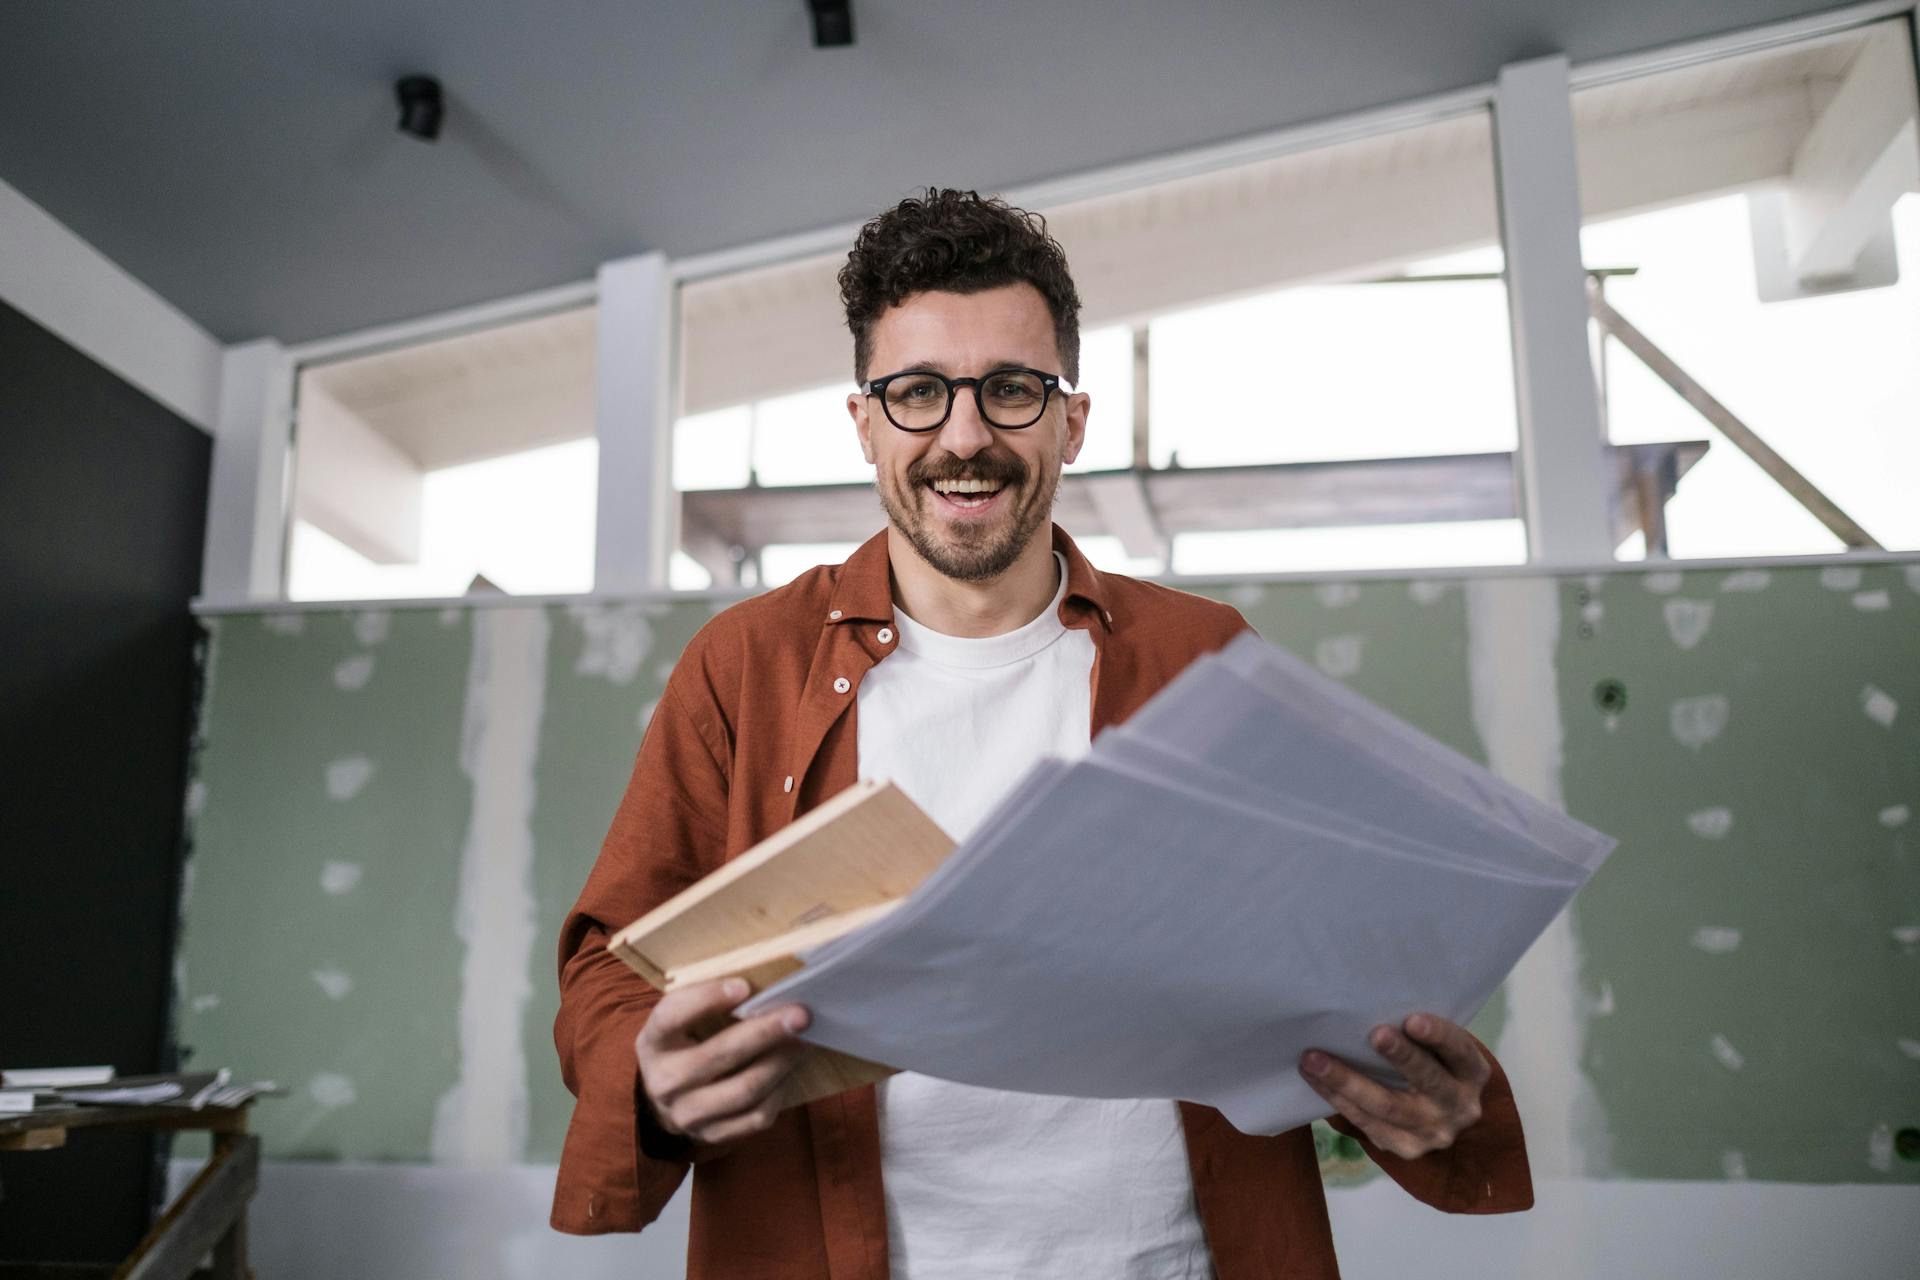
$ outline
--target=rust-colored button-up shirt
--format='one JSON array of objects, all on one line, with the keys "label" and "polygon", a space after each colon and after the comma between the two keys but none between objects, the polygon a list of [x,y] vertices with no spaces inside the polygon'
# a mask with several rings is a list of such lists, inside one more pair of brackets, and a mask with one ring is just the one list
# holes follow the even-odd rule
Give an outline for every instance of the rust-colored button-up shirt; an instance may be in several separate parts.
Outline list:
[{"label": "rust-colored button-up shirt", "polygon": [[[643,1151],[634,1039],[659,996],[604,948],[610,934],[856,780],[856,692],[862,676],[896,647],[879,636],[894,620],[885,534],[864,543],[843,565],[815,569],[788,585],[726,609],[697,635],[680,658],[646,732],[627,791],[559,944],[561,1007],[554,1030],[564,1078],[577,1100],[559,1170],[551,1223],[569,1233],[637,1231],[655,1219],[688,1171],[688,1163]],[[786,1111],[768,1131],[696,1160],[689,1250],[689,1280],[887,1280],[888,1244],[875,1099],[870,1086]],[[1212,1108],[1180,1104],[1197,1205],[1219,1280],[1333,1278],[1337,1271],[1314,1145],[1307,1127],[1270,1137],[1243,1135]],[[1069,563],[1062,621],[1092,634],[1092,732],[1124,720],[1194,658],[1221,646],[1247,624],[1226,605],[1139,580],[1095,571],[1057,526],[1052,539]],[[1368,1146],[1369,1154],[1412,1195],[1444,1211],[1486,1213],[1527,1208],[1533,1196],[1520,1125],[1507,1081],[1496,1064],[1479,1121],[1447,1150],[1408,1162]]]}]

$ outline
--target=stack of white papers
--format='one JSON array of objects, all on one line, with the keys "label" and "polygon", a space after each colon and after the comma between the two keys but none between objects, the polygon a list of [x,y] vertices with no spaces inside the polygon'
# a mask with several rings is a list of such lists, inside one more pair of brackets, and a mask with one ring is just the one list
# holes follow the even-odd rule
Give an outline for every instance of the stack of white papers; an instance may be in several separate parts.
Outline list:
[{"label": "stack of white papers", "polygon": [[1425,1010],[1465,1023],[1610,852],[1615,841],[1542,804],[1278,649],[1248,634],[1191,666],[1126,724],[1102,734],[1080,762],[1043,761],[896,911],[807,955],[805,968],[757,996],[742,1012],[798,1001],[813,1014],[805,1039],[876,1062],[975,1085],[1061,1096],[1188,1099],[1217,1107],[1245,1133],[1278,1133],[1329,1112],[1296,1071],[1303,1051],[1321,1047],[1390,1084],[1398,1080],[1365,1041],[1371,1028]]}]

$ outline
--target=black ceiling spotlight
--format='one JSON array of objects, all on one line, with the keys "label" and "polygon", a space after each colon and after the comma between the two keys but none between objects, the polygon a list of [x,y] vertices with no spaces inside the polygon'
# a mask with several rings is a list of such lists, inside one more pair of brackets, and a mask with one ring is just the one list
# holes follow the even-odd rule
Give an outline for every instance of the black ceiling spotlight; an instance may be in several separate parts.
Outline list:
[{"label": "black ceiling spotlight", "polygon": [[812,20],[814,46],[818,48],[851,46],[854,42],[851,0],[806,0]]},{"label": "black ceiling spotlight", "polygon": [[395,86],[401,113],[398,126],[402,132],[429,142],[436,141],[445,115],[444,95],[439,80],[427,75],[410,75],[400,79]]}]

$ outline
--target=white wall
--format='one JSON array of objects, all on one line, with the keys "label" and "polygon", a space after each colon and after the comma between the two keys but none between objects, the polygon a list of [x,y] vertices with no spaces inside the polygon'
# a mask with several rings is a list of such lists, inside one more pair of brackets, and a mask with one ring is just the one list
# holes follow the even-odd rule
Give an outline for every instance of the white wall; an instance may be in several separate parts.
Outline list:
[{"label": "white wall", "polygon": [[[1920,1213],[1920,1188],[1546,1179],[1536,1184],[1537,1206],[1527,1213],[1486,1217],[1437,1214],[1382,1177],[1361,1187],[1330,1191],[1329,1203],[1342,1272],[1350,1280],[1536,1280],[1743,1280],[1910,1275]],[[259,1274],[283,1280],[398,1280],[457,1276],[464,1280],[681,1280],[689,1200],[685,1186],[657,1223],[639,1235],[567,1237],[545,1226],[554,1172],[552,1166],[517,1166],[487,1172],[415,1165],[346,1165],[265,1161],[250,1221],[250,1261]],[[177,1191],[197,1172],[197,1161],[175,1161],[169,1179]]]}]

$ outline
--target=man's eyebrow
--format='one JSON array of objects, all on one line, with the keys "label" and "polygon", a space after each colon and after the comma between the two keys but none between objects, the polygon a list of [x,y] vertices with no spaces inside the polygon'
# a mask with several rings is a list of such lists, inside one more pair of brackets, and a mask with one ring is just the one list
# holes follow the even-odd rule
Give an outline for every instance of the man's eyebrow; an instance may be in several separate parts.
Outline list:
[{"label": "man's eyebrow", "polygon": [[[932,372],[949,376],[948,367],[944,362],[933,360],[921,360],[903,367],[897,372],[906,373]],[[998,357],[987,362],[983,374],[1011,368],[1029,368],[1022,360],[1009,357]]]}]

